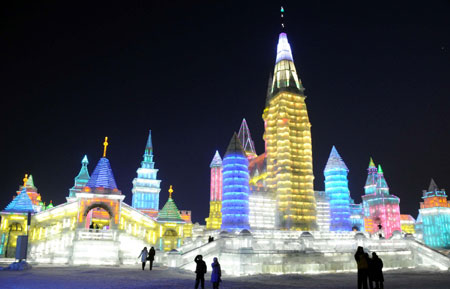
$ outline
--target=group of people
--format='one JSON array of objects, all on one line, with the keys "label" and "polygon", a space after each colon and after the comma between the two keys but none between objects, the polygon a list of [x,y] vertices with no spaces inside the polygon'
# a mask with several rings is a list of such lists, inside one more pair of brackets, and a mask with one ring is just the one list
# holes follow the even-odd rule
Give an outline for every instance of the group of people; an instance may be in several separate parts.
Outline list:
[{"label": "group of people", "polygon": [[[194,260],[196,264],[196,269],[195,271],[196,275],[195,288],[197,289],[199,285],[200,284],[201,284],[201,288],[204,289],[204,276],[207,272],[207,268],[206,264],[203,260],[203,259],[202,255],[197,255]],[[211,265],[212,267],[211,280],[213,287],[213,289],[217,289],[219,288],[219,284],[222,280],[221,279],[221,268],[217,257],[213,257],[213,262]]]},{"label": "group of people", "polygon": [[145,248],[143,249],[138,257],[139,258],[141,258],[142,266],[142,270],[146,269],[145,268],[146,262],[149,261],[150,269],[151,271],[152,269],[153,263],[155,255],[155,250],[152,246],[148,252],[147,247],[143,247]]},{"label": "group of people", "polygon": [[[203,255],[197,255],[194,260],[196,264],[196,268],[195,273],[196,273],[195,288],[197,289],[200,284],[203,289],[205,288],[204,282],[205,282],[204,276],[207,272],[207,268],[206,264],[203,260]],[[217,257],[214,256],[212,265],[211,281],[214,289],[218,289],[221,281],[221,268]],[[142,266],[142,270],[144,270],[148,260],[150,264],[150,270],[152,270],[153,263],[155,255],[155,250],[152,246],[149,251],[145,246],[138,257],[141,258]]]},{"label": "group of people", "polygon": [[375,289],[383,289],[384,287],[383,283],[384,279],[382,271],[383,265],[382,261],[374,251],[372,254],[372,258],[370,258],[368,253],[365,253],[363,247],[359,246],[354,256],[357,264],[358,272],[357,278],[358,280],[358,289],[368,289],[368,283],[370,289],[374,289],[373,285],[375,282]]},{"label": "group of people", "polygon": [[[383,284],[384,280],[382,271],[383,265],[382,261],[374,251],[372,254],[372,258],[370,258],[368,253],[364,252],[363,247],[359,246],[354,256],[357,264],[358,273],[357,277],[358,289],[383,289],[384,285]],[[207,272],[207,266],[202,255],[197,255],[194,260],[196,267],[195,274],[196,272],[195,288],[197,289],[199,285],[204,289],[205,287],[205,280],[204,276]],[[221,281],[221,268],[217,257],[214,256],[212,266],[211,281],[214,289],[218,289]],[[145,246],[138,257],[141,258],[142,266],[143,271],[148,260],[150,264],[150,270],[152,270],[153,263],[155,255],[155,250],[152,246],[149,252]]]}]

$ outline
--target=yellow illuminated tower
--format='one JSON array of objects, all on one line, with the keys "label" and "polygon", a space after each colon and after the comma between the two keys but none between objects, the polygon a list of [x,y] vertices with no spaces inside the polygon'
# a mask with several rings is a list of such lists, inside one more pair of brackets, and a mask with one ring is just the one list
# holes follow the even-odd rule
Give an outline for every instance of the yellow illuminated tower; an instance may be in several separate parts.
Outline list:
[{"label": "yellow illuminated tower", "polygon": [[267,169],[267,189],[275,195],[277,206],[277,227],[286,230],[316,230],[316,209],[313,185],[314,175],[313,177],[312,153],[310,124],[305,101],[304,89],[296,71],[286,33],[280,33],[278,41],[276,63],[272,81],[269,87],[266,105],[263,115],[265,126],[264,138],[266,147]]}]

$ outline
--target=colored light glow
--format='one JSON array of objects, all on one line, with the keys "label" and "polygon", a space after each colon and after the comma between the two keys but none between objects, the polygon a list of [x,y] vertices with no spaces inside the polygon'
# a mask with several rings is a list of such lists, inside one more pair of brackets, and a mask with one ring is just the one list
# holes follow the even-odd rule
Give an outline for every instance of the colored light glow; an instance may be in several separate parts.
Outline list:
[{"label": "colored light glow", "polygon": [[290,45],[288,41],[286,33],[280,33],[279,37],[279,41],[277,47],[277,52],[276,63],[280,62],[282,60],[286,60],[293,61],[292,53]]}]

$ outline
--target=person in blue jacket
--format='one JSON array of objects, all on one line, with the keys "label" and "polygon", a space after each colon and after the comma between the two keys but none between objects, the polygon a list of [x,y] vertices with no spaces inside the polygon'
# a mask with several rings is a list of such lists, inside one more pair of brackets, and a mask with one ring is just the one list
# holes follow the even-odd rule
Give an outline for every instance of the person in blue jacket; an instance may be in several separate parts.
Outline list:
[{"label": "person in blue jacket", "polygon": [[221,279],[221,267],[218,261],[218,258],[214,256],[213,263],[211,264],[212,268],[211,281],[213,285],[213,289],[217,289],[219,288],[219,284],[222,280]]}]

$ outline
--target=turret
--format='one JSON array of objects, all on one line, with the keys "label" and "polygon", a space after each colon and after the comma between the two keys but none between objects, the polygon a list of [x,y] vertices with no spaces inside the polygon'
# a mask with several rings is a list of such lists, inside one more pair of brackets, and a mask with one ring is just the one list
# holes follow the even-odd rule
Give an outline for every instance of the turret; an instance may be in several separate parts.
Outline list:
[{"label": "turret", "polygon": [[246,121],[245,118],[244,118],[241,124],[240,129],[238,133],[238,137],[242,145],[246,155],[249,160],[256,158],[257,156],[255,149],[253,140],[252,140],[250,132]]},{"label": "turret", "polygon": [[133,179],[133,183],[132,194],[133,192],[132,203],[133,207],[150,216],[156,217],[159,209],[159,203],[160,185],[161,181],[157,179],[158,169],[155,169],[155,164],[153,160],[153,148],[151,131],[150,129],[144,152],[143,159],[141,163],[141,167],[137,169],[137,177]]},{"label": "turret", "polygon": [[235,132],[231,139],[223,160],[223,188],[222,211],[222,222],[221,229],[229,231],[247,229],[249,229],[249,184],[248,161],[243,148],[236,133]]},{"label": "turret", "polygon": [[72,198],[76,197],[76,193],[80,193],[82,191],[83,187],[85,187],[88,182],[90,178],[89,172],[87,167],[89,163],[87,156],[85,155],[82,160],[81,163],[82,165],[80,170],[78,174],[74,179],[74,185],[69,191],[68,201]]},{"label": "turret", "polygon": [[364,185],[365,193],[366,194],[371,194],[375,193],[377,181],[378,180],[377,169],[374,163],[372,158],[370,158],[368,170],[368,175],[365,186]]},{"label": "turret", "polygon": [[347,176],[349,171],[334,145],[331,151],[324,171],[325,181],[325,190],[326,194],[330,199],[330,231],[350,231],[352,227],[350,217],[350,195],[348,187],[348,181]]}]

